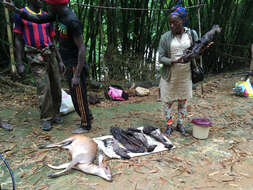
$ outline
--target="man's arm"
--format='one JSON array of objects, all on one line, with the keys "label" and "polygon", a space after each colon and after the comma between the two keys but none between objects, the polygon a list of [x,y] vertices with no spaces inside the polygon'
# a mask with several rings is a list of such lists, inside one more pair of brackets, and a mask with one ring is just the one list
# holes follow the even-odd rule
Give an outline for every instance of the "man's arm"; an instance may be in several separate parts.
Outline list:
[{"label": "man's arm", "polygon": [[16,13],[20,14],[20,17],[24,19],[38,24],[47,23],[54,22],[56,20],[56,16],[53,14],[49,12],[49,13],[42,15],[29,14],[26,12],[20,9],[19,8],[17,12],[15,11]]},{"label": "man's arm", "polygon": [[23,34],[20,34],[16,33],[15,36],[15,41],[16,55],[16,59],[17,63],[18,73],[23,77],[25,73],[25,69],[22,59],[23,59],[24,45],[24,41],[22,35]]},{"label": "man's arm", "polygon": [[61,56],[57,47],[56,48],[56,43],[54,37],[51,38],[53,44],[55,48],[56,58],[58,62],[59,68],[61,73],[64,74],[65,70],[65,65],[63,63]]},{"label": "man's arm", "polygon": [[26,20],[40,24],[43,23],[47,23],[52,22],[56,20],[56,16],[54,14],[50,13],[49,13],[42,15],[29,14],[24,11],[23,10],[16,7],[12,2],[7,2],[6,0],[2,0],[4,1],[2,2],[4,6],[10,10],[11,10],[20,15],[20,17]]},{"label": "man's arm", "polygon": [[82,70],[83,70],[85,62],[86,54],[85,50],[85,46],[83,42],[83,36],[81,35],[77,35],[79,36],[74,36],[73,38],[76,45],[78,49],[78,63],[75,71],[73,75],[72,84],[73,85],[78,85],[80,81],[80,75]]}]

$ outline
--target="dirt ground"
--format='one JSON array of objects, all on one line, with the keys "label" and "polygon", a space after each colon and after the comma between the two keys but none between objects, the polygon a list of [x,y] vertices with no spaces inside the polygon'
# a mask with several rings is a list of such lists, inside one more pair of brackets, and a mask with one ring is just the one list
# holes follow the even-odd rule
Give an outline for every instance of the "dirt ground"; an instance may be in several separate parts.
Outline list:
[{"label": "dirt ground", "polygon": [[[192,128],[191,119],[196,116],[208,117],[213,123],[207,140],[199,140],[192,137],[184,137],[175,131],[170,138],[176,148],[172,150],[140,157],[133,158],[129,160],[111,159],[105,158],[113,173],[113,182],[107,182],[96,176],[89,175],[73,170],[68,174],[55,179],[50,179],[46,176],[55,171],[44,166],[45,161],[56,165],[65,162],[71,158],[65,150],[39,150],[38,145],[59,141],[71,135],[71,131],[76,128],[79,122],[79,118],[75,112],[63,117],[64,124],[55,126],[50,132],[45,132],[40,129],[39,114],[37,103],[36,92],[11,92],[0,95],[0,116],[15,127],[11,133],[0,129],[0,151],[9,163],[14,173],[16,182],[16,189],[33,190],[40,190],[44,189],[51,190],[80,190],[92,189],[103,190],[177,190],[223,190],[227,189],[234,190],[253,190],[253,106],[253,99],[235,96],[232,89],[234,85],[242,76],[237,74],[229,73],[208,77],[203,85],[199,84],[194,91],[194,97],[188,105],[188,114],[185,124],[187,129],[191,134]],[[153,87],[151,91],[151,95],[147,97],[131,97],[129,101],[123,102],[115,102],[105,101],[91,107],[94,116],[93,127],[88,136],[95,137],[109,134],[110,127],[115,126],[126,128],[130,126],[137,127],[149,124],[164,129],[165,122],[161,110],[161,103],[157,102],[157,88]],[[11,179],[4,165],[0,161],[0,183],[3,189],[11,189]]]}]

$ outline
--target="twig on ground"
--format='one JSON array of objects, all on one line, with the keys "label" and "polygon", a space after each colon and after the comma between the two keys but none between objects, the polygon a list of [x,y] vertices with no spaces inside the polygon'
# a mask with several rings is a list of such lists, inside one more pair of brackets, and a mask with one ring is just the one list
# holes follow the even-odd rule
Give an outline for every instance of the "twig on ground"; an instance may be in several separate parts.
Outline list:
[{"label": "twig on ground", "polygon": [[203,186],[201,187],[194,187],[193,190],[202,190],[203,189],[204,190],[210,188],[216,188],[216,186]]},{"label": "twig on ground", "polygon": [[113,178],[118,175],[121,175],[123,173],[121,172],[116,172],[118,173],[114,173],[112,176]]},{"label": "twig on ground", "polygon": [[42,185],[38,187],[34,190],[40,190],[44,189],[49,188],[49,185]]},{"label": "twig on ground", "polygon": [[41,176],[31,185],[34,186],[42,179],[42,176]]}]

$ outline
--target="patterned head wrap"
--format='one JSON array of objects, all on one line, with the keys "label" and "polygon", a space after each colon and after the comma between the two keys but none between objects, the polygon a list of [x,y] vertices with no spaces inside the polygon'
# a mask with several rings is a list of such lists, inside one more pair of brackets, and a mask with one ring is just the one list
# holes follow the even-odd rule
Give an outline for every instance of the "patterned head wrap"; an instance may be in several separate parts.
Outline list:
[{"label": "patterned head wrap", "polygon": [[171,15],[179,17],[184,20],[185,23],[186,21],[187,14],[186,10],[182,5],[182,1],[180,0],[179,0],[177,4],[171,9]]}]

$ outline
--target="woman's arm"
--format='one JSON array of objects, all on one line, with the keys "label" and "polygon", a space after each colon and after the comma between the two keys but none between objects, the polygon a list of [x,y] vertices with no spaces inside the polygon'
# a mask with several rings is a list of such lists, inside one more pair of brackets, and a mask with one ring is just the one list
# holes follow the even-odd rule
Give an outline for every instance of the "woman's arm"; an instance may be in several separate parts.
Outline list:
[{"label": "woman's arm", "polygon": [[167,66],[171,65],[171,58],[168,57],[168,47],[166,39],[167,39],[166,37],[166,33],[164,36],[163,34],[160,40],[159,47],[159,62],[164,65],[168,65]]},{"label": "woman's arm", "polygon": [[169,66],[173,65],[171,64],[180,63],[184,63],[184,60],[180,58],[178,59],[171,59],[169,55],[170,53],[170,38],[168,37],[169,33],[165,33],[167,34],[162,35],[159,46],[159,62],[164,65]]}]

